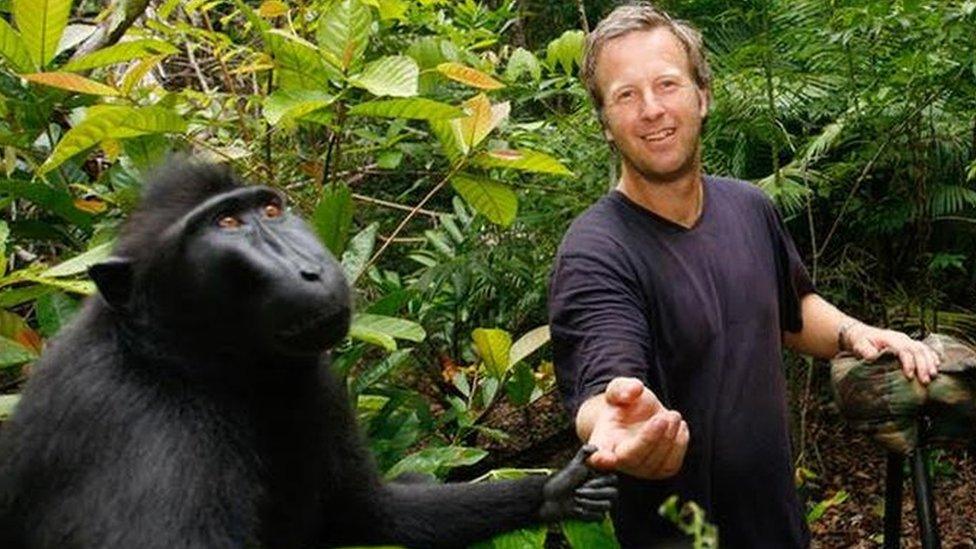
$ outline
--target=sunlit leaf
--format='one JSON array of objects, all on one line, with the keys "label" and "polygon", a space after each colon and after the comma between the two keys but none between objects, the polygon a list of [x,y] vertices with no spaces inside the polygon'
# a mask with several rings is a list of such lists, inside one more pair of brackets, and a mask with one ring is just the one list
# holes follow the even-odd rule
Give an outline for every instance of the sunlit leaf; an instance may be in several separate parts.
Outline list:
[{"label": "sunlit leaf", "polygon": [[548,64],[553,67],[560,66],[566,75],[572,75],[574,65],[579,66],[582,60],[585,38],[583,31],[577,30],[567,30],[560,37],[550,42],[547,47],[547,52],[546,59]]},{"label": "sunlit leaf", "polygon": [[419,68],[412,58],[404,56],[386,56],[373,61],[366,65],[361,73],[350,78],[350,84],[365,89],[374,95],[379,96],[410,97],[417,95],[418,89]]},{"label": "sunlit leaf", "polygon": [[65,72],[49,72],[45,73],[22,74],[22,78],[31,82],[85,94],[108,96],[114,96],[119,95],[119,91],[112,87],[89,79],[73,73]]},{"label": "sunlit leaf", "polygon": [[527,172],[542,173],[571,176],[574,174],[556,159],[544,153],[530,150],[495,150],[479,154],[472,159],[472,164],[486,168],[509,168]]},{"label": "sunlit leaf", "polygon": [[608,517],[601,522],[564,521],[561,525],[562,532],[573,549],[617,549],[621,548],[615,537],[612,523]]},{"label": "sunlit leaf", "polygon": [[509,532],[499,535],[489,540],[480,542],[472,545],[470,549],[544,549],[546,537],[548,530],[544,525],[539,527],[522,529]]},{"label": "sunlit leaf", "polygon": [[283,2],[279,0],[265,0],[259,7],[257,12],[261,17],[270,18],[278,17],[284,15],[288,12],[288,6]]},{"label": "sunlit leaf", "polygon": [[86,272],[90,266],[105,260],[110,256],[113,242],[107,242],[91,248],[87,251],[46,270],[38,276],[48,278],[56,278],[77,275]]},{"label": "sunlit leaf", "polygon": [[314,89],[327,90],[330,78],[335,79],[341,78],[340,73],[323,59],[316,46],[294,35],[277,29],[265,32],[265,41],[272,56],[278,75],[280,88],[299,89]]},{"label": "sunlit leaf", "polygon": [[313,112],[328,106],[334,101],[334,97],[322,91],[316,90],[299,90],[278,90],[265,98],[263,113],[266,120],[273,125],[277,125],[281,122],[293,121]]},{"label": "sunlit leaf", "polygon": [[117,44],[90,53],[80,58],[72,60],[60,67],[60,71],[82,71],[147,57],[160,55],[165,56],[177,53],[179,49],[165,41],[154,39],[142,39]]},{"label": "sunlit leaf", "polygon": [[167,57],[166,53],[159,55],[147,57],[132,65],[123,76],[120,90],[123,95],[127,95],[141,83],[149,72]]},{"label": "sunlit leaf", "polygon": [[362,58],[368,44],[372,22],[372,14],[369,7],[358,0],[339,0],[323,13],[318,23],[317,36],[317,41],[321,49],[331,63],[339,63],[336,67],[340,72],[344,72]]},{"label": "sunlit leaf", "polygon": [[6,61],[10,65],[13,70],[19,73],[28,73],[37,71],[37,67],[20,34],[15,30],[2,18],[0,18],[0,54]]},{"label": "sunlit leaf", "polygon": [[160,107],[144,107],[110,106],[90,107],[85,119],[66,133],[58,143],[51,155],[38,170],[38,174],[43,174],[58,166],[66,160],[91,148],[108,138],[122,139],[141,135],[165,133],[179,133],[185,131],[186,123],[181,116],[174,112]]},{"label": "sunlit leaf", "polygon": [[404,16],[409,8],[410,4],[407,0],[378,0],[377,5],[380,17],[381,20],[398,19],[403,19]]},{"label": "sunlit leaf", "polygon": [[488,452],[480,449],[457,446],[427,448],[404,458],[398,462],[385,473],[386,479],[394,479],[402,474],[409,472],[436,475],[443,473],[452,468],[460,466],[473,465],[487,456]]},{"label": "sunlit leaf", "polygon": [[505,87],[505,85],[492,77],[476,69],[454,62],[445,62],[437,65],[437,71],[450,79],[478,89],[491,90],[499,89]]},{"label": "sunlit leaf", "polygon": [[55,56],[62,33],[67,24],[71,9],[72,0],[13,0],[12,11],[16,25],[19,30],[27,50],[37,67],[44,67]]},{"label": "sunlit leaf", "polygon": [[509,364],[515,365],[529,356],[544,345],[550,341],[550,333],[548,325],[543,325],[531,330],[518,339],[511,347],[509,357]]},{"label": "sunlit leaf", "polygon": [[511,336],[508,332],[498,329],[477,328],[472,333],[473,342],[486,368],[493,377],[501,378],[510,366],[509,355],[512,344]]},{"label": "sunlit leaf", "polygon": [[508,115],[510,111],[510,106],[508,102],[492,105],[485,94],[480,94],[464,102],[463,105],[470,114],[466,117],[451,120],[450,123],[456,135],[458,142],[462,147],[462,151],[466,153],[483,141],[485,137],[501,123]]},{"label": "sunlit leaf", "polygon": [[354,210],[351,193],[347,186],[340,184],[325,188],[313,213],[311,221],[321,240],[335,258],[341,257],[346,245],[351,227]]},{"label": "sunlit leaf", "polygon": [[455,190],[464,198],[466,202],[492,222],[504,226],[508,226],[514,221],[518,208],[518,199],[514,190],[507,184],[489,179],[468,174],[457,174],[452,178],[451,183]]},{"label": "sunlit leaf", "polygon": [[[20,394],[6,394],[4,395],[0,395],[0,422],[6,421],[12,415],[15,408],[20,399]],[[0,356],[4,352],[0,349]],[[0,358],[0,364],[4,361]]]},{"label": "sunlit leaf", "polygon": [[402,318],[364,313],[359,313],[353,318],[352,326],[358,329],[382,333],[396,339],[401,339],[416,342],[422,342],[426,337],[426,333],[421,325],[415,322]]},{"label": "sunlit leaf", "polygon": [[366,267],[367,263],[373,252],[379,225],[378,223],[372,223],[353,237],[342,255],[341,262],[342,267],[348,281],[351,285],[359,278]]},{"label": "sunlit leaf", "polygon": [[359,104],[354,106],[347,112],[352,115],[429,120],[444,120],[466,116],[464,111],[457,107],[421,97],[403,99],[377,100]]}]

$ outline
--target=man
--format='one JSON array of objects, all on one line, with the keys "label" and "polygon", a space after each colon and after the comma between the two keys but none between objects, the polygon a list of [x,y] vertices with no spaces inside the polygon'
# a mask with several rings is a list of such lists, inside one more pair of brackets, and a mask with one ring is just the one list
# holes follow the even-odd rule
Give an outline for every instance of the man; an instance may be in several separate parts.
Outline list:
[{"label": "man", "polygon": [[899,354],[906,375],[926,383],[936,374],[938,359],[933,350],[897,332],[871,327],[849,318],[817,295],[791,239],[770,201],[754,185],[701,174],[700,130],[710,104],[710,75],[698,31],[647,5],[617,7],[588,37],[582,76],[594,102],[608,140],[621,156],[621,176],[616,188],[581,215],[567,232],[555,263],[550,286],[551,327],[559,386],[581,439],[600,447],[590,461],[594,466],[622,471],[621,496],[614,517],[618,537],[625,547],[653,547],[677,532],[658,515],[657,508],[672,493],[703,506],[719,529],[722,547],[801,547],[809,544],[804,515],[794,488],[781,357],[781,345],[819,357],[831,357],[843,349],[869,359],[886,349]]}]

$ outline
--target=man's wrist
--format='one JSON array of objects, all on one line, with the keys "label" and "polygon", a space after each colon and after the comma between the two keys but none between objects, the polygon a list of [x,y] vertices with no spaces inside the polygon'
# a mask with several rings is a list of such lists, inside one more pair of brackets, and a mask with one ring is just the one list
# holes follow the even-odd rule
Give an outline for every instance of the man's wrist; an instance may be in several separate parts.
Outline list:
[{"label": "man's wrist", "polygon": [[852,332],[856,330],[859,326],[864,325],[859,321],[850,317],[849,319],[841,323],[838,329],[837,338],[838,348],[840,352],[849,351],[853,350],[853,343]]}]

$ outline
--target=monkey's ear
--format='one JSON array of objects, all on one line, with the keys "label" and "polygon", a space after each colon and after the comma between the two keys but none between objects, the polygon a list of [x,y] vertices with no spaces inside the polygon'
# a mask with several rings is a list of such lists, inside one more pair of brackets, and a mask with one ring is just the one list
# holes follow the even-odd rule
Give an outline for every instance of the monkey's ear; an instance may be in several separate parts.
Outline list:
[{"label": "monkey's ear", "polygon": [[120,257],[109,257],[105,261],[92,265],[88,269],[88,274],[95,283],[99,291],[109,306],[118,311],[126,311],[131,295],[133,274],[132,263],[131,259]]}]

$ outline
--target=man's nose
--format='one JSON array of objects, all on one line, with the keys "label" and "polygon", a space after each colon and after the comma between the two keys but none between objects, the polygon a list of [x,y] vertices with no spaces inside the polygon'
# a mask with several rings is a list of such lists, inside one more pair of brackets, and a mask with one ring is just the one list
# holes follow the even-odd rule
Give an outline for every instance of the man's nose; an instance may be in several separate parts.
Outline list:
[{"label": "man's nose", "polygon": [[651,90],[647,90],[642,93],[641,112],[641,116],[648,119],[653,119],[659,117],[664,111],[663,106],[656,94]]}]

